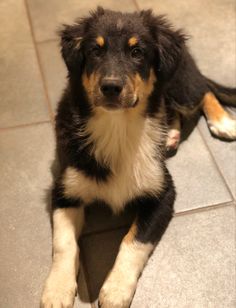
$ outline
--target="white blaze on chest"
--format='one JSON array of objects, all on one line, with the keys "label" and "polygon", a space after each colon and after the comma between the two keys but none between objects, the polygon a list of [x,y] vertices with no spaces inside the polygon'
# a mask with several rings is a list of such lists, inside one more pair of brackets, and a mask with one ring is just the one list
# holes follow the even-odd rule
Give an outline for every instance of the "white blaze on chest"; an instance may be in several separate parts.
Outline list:
[{"label": "white blaze on chest", "polygon": [[80,197],[86,204],[98,199],[102,200],[109,204],[114,211],[118,211],[122,209],[127,202],[135,197],[142,195],[146,192],[153,193],[157,193],[161,191],[163,182],[163,170],[157,158],[160,153],[158,153],[158,141],[161,137],[158,120],[154,119],[145,118],[138,113],[126,113],[118,112],[111,115],[110,112],[101,111],[89,120],[86,131],[90,136],[88,142],[92,141],[94,145],[92,151],[97,161],[110,167],[112,171],[112,175],[104,182],[98,182],[94,179],[88,177],[78,170],[72,167],[67,167],[64,177],[65,194],[69,197]]}]

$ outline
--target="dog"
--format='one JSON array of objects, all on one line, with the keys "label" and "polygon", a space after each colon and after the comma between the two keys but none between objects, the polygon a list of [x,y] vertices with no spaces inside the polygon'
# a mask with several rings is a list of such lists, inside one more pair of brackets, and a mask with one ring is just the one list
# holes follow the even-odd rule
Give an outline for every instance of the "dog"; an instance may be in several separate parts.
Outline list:
[{"label": "dog", "polygon": [[154,15],[150,10],[126,14],[99,8],[87,17],[79,20],[73,25],[67,25],[60,31],[61,41],[61,52],[68,70],[68,85],[59,104],[56,119],[57,154],[60,164],[60,170],[52,189],[53,225],[53,263],[42,294],[41,307],[72,307],[77,287],[76,280],[79,268],[79,250],[77,240],[81,233],[84,219],[84,207],[101,200],[117,214],[130,204],[136,208],[136,217],[120,246],[116,261],[99,293],[99,305],[103,308],[120,308],[129,307],[136,289],[138,279],[150,255],[165,231],[173,215],[173,206],[176,194],[173,182],[165,164],[166,147],[177,147],[180,130],[179,114],[186,115],[202,110],[207,118],[210,129],[215,135],[235,139],[235,122],[218,101],[235,104],[236,91],[219,85],[203,76],[199,71],[185,44],[186,38],[182,31],[173,29],[164,17]]}]

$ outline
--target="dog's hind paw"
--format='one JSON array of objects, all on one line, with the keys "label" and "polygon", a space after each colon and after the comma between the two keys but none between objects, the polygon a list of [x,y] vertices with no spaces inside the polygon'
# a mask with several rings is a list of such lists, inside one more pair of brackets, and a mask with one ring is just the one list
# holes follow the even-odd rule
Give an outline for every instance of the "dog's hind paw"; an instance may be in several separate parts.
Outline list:
[{"label": "dog's hind paw", "polygon": [[229,140],[236,140],[236,119],[233,118],[228,116],[226,116],[219,120],[221,121],[208,121],[208,124],[209,128],[213,135],[217,136],[217,137]]},{"label": "dog's hind paw", "polygon": [[177,150],[178,146],[179,146],[180,140],[181,135],[179,130],[177,129],[170,129],[168,132],[167,140],[166,143],[166,147],[167,151],[173,151]]}]

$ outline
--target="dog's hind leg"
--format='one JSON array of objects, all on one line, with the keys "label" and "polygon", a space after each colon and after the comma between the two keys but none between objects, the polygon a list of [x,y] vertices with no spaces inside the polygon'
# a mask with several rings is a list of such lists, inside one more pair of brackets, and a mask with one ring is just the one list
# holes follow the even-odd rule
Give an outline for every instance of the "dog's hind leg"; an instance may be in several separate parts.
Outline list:
[{"label": "dog's hind leg", "polygon": [[213,135],[214,135],[221,138],[232,140],[236,140],[236,119],[233,118],[222,106],[218,100],[212,92],[207,92],[204,96],[202,103],[202,109],[207,119],[208,126]]},{"label": "dog's hind leg", "polygon": [[[41,307],[46,308],[50,307],[57,308],[65,307],[72,308],[73,306],[77,285],[76,281],[79,267],[79,249],[77,244],[77,240],[81,232],[84,218],[84,210],[82,205],[77,206],[79,201],[67,199],[61,195],[54,197],[54,202],[56,202],[58,207],[54,209],[53,214],[53,261],[50,273],[47,279],[43,292],[41,300]],[[54,196],[55,194],[55,188],[54,190]]]}]

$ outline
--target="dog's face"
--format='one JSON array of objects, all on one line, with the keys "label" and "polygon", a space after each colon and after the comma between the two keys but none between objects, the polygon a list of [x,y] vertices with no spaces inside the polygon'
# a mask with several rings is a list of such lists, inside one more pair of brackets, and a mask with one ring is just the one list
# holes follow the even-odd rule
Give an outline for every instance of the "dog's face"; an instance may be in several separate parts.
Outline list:
[{"label": "dog's face", "polygon": [[126,108],[133,108],[148,97],[153,90],[154,83],[168,79],[170,74],[174,72],[180,57],[181,45],[183,42],[183,37],[178,33],[170,30],[163,19],[159,18],[153,16],[150,11],[144,11],[140,13],[126,14],[99,9],[89,17],[82,20],[72,26],[68,26],[61,32],[62,40],[62,53],[68,68],[70,77],[82,83],[90,104],[94,107],[100,106],[108,110],[114,110]]},{"label": "dog's face", "polygon": [[82,81],[89,98],[93,105],[103,107],[109,109],[131,108],[136,106],[146,93],[151,91],[152,85],[155,80],[155,76],[151,72],[151,54],[148,48],[148,44],[145,40],[132,25],[121,19],[111,19],[106,26],[107,19],[105,15],[96,22],[96,27],[92,28],[88,39],[84,44],[84,70],[82,74]]}]

